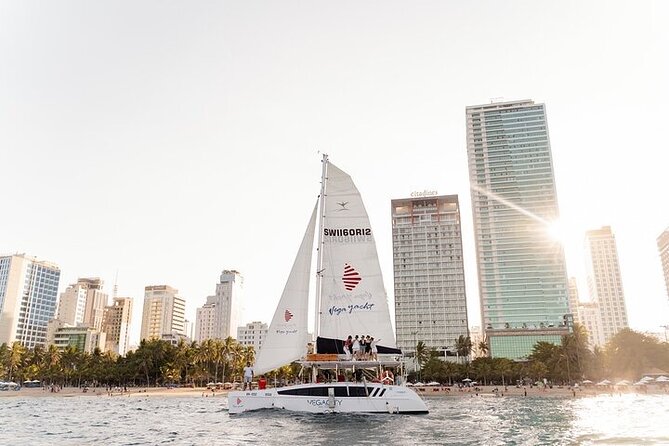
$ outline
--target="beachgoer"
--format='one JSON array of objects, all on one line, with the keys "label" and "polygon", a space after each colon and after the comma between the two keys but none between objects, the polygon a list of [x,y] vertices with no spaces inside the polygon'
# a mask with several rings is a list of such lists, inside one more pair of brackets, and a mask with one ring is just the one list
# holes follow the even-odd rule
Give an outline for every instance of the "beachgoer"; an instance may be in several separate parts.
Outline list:
[{"label": "beachgoer", "polygon": [[253,377],[253,369],[250,364],[250,362],[247,362],[246,367],[245,366],[243,370],[244,378],[244,385],[243,390],[246,390],[247,384],[248,382],[248,390],[251,390],[251,384]]}]

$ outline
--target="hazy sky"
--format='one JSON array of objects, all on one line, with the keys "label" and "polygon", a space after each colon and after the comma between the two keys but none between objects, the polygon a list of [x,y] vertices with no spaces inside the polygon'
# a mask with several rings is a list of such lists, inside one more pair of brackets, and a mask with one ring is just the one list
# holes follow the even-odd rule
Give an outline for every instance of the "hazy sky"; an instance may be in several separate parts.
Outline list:
[{"label": "hazy sky", "polygon": [[3,189],[0,216],[0,253],[22,252],[56,262],[62,268],[61,291],[80,276],[102,276],[110,295],[117,269],[119,295],[135,297],[132,344],[138,342],[144,285],[165,283],[178,288],[186,300],[189,319],[214,290],[221,269],[237,269],[245,276],[246,321],[270,321],[319,190],[321,150],[353,177],[362,193],[372,221],[389,297],[393,292],[390,200],[424,189],[460,195],[470,326],[480,323],[465,138],[465,106],[500,99],[532,99],[546,104],[561,215],[568,230],[567,259],[569,272],[584,284],[582,232],[610,224],[616,235],[631,327],[655,331],[669,322],[669,308],[655,239],[669,224],[666,132],[669,97],[669,2],[497,1],[236,1],[6,1],[0,2],[0,179]]}]

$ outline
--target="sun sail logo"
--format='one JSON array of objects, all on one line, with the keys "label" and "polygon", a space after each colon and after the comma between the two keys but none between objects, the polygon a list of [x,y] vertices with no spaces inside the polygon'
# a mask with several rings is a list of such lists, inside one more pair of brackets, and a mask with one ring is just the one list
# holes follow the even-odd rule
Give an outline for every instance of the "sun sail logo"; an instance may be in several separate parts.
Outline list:
[{"label": "sun sail logo", "polygon": [[293,317],[293,315],[289,310],[285,310],[284,317],[284,318],[286,322],[290,321]]},{"label": "sun sail logo", "polygon": [[344,267],[344,273],[342,279],[344,286],[347,291],[352,291],[359,283],[362,279],[361,275],[350,265],[347,262]]}]

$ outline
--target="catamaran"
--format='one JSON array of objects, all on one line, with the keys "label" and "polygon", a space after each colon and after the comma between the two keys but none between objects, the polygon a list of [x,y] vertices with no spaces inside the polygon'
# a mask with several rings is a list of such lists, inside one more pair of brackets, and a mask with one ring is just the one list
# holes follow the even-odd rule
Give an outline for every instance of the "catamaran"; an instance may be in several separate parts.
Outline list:
[{"label": "catamaran", "polygon": [[[364,370],[380,376],[383,371],[400,366],[401,351],[397,349],[373,233],[360,194],[350,176],[330,162],[325,154],[322,161],[321,191],[267,334],[254,365],[254,373],[258,376],[295,361],[312,370],[312,382],[273,388],[230,392],[228,396],[229,413],[234,414],[255,410],[272,408],[315,413],[428,413],[425,403],[411,388],[395,384],[393,380],[373,380],[368,382]],[[316,341],[313,353],[307,353],[309,292],[314,237],[317,219],[318,225],[315,318]],[[349,335],[373,336],[378,341],[376,357],[356,360],[344,352],[344,342]],[[319,382],[319,371],[333,372],[341,378],[335,382]],[[353,381],[342,380],[346,371],[359,378]]]}]

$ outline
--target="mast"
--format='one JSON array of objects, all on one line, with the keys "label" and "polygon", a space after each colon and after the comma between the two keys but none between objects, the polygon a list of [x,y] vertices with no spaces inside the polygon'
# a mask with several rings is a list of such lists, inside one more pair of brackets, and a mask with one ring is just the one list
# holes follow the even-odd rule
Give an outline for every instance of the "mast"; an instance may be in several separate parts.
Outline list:
[{"label": "mast", "polygon": [[317,340],[320,330],[320,316],[321,294],[321,285],[323,265],[323,234],[324,214],[326,187],[326,181],[328,158],[328,154],[323,154],[322,165],[322,173],[320,197],[319,210],[318,239],[317,250],[316,286],[315,313],[314,324],[315,322],[314,331],[315,337],[314,352],[317,353]]}]

